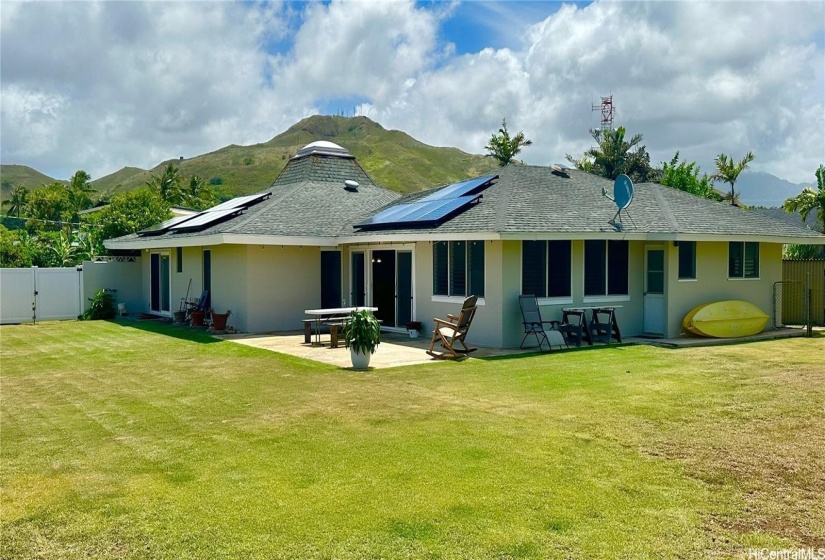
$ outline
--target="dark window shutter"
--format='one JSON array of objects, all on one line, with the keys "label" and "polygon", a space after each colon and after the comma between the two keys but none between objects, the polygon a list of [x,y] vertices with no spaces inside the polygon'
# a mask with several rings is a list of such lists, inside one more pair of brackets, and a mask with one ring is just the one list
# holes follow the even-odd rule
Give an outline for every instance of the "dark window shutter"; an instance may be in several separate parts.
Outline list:
[{"label": "dark window shutter", "polygon": [[449,284],[448,279],[448,242],[436,242],[433,246],[433,295],[448,295],[448,288]]},{"label": "dark window shutter", "polygon": [[450,290],[449,295],[463,296],[466,295],[466,242],[462,241],[452,241],[450,244]]},{"label": "dark window shutter", "polygon": [[608,250],[608,295],[628,295],[628,267],[629,245],[627,241],[619,240],[620,241],[612,240],[607,242]]},{"label": "dark window shutter", "polygon": [[735,278],[739,278],[743,277],[743,242],[729,242],[729,277]]},{"label": "dark window shutter", "polygon": [[605,295],[606,291],[605,269],[606,263],[605,250],[606,252],[606,242],[602,240],[585,240],[585,253],[584,296],[592,296]]},{"label": "dark window shutter", "polygon": [[696,279],[696,242],[690,241],[680,241],[678,245],[679,269],[678,275],[679,279]]},{"label": "dark window shutter", "polygon": [[548,241],[548,257],[547,261],[548,277],[548,297],[569,297],[571,294],[571,241]]},{"label": "dark window shutter", "polygon": [[547,245],[545,241],[522,241],[522,295],[534,295],[537,297],[546,297]]},{"label": "dark window shutter", "polygon": [[744,245],[744,278],[759,278],[759,242],[746,242]]}]

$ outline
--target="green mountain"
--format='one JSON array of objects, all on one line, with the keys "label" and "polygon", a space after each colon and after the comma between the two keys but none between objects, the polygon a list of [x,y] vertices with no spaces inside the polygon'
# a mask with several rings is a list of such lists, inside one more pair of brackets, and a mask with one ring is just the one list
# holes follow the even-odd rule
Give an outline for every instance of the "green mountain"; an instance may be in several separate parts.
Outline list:
[{"label": "green mountain", "polygon": [[[480,155],[468,154],[455,148],[435,147],[419,142],[405,133],[386,129],[366,117],[321,116],[317,115],[302,120],[268,142],[247,146],[230,145],[213,152],[182,160],[170,160],[160,163],[150,171],[159,175],[168,163],[172,162],[179,166],[184,178],[196,174],[213,185],[217,192],[225,197],[254,193],[268,187],[275,179],[292,156],[303,146],[317,140],[331,141],[348,149],[376,182],[398,192],[412,192],[482,174],[497,168],[495,161]],[[133,168],[126,168],[116,173],[91,182],[94,188],[101,191],[115,191],[128,190],[142,186],[149,178],[149,172]]]},{"label": "green mountain", "polygon": [[17,185],[22,185],[30,189],[35,189],[47,184],[51,184],[57,182],[58,180],[41,173],[32,168],[22,165],[4,164],[0,166],[0,199],[4,200],[8,198],[13,187]]},{"label": "green mountain", "polygon": [[135,167],[125,167],[116,172],[91,182],[93,188],[103,194],[114,192],[121,190],[128,190],[121,187],[125,184],[138,186],[144,184],[150,177],[149,171]]},{"label": "green mountain", "polygon": [[[112,174],[92,181],[92,187],[104,195],[134,189],[144,185],[152,173],[159,175],[170,161],[179,166],[181,175],[187,178],[194,174],[212,184],[218,194],[224,198],[257,192],[268,187],[275,179],[289,160],[303,146],[316,140],[327,140],[342,146],[352,153],[376,182],[400,193],[417,191],[479,175],[498,168],[494,159],[466,153],[455,148],[429,146],[400,131],[386,129],[366,117],[321,116],[317,115],[302,120],[268,142],[247,146],[230,145],[213,152],[187,159],[163,161],[150,171],[134,167],[126,167]],[[2,165],[3,181],[9,167],[26,169],[41,178],[26,180],[9,177],[11,184],[23,184],[31,188],[55,180],[23,166]]]}]

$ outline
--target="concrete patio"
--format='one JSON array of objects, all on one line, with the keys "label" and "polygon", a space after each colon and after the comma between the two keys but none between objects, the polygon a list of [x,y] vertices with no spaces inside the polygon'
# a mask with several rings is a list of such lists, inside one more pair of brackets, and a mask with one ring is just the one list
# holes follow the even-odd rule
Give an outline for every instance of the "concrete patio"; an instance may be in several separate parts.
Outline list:
[{"label": "concrete patio", "polygon": [[[282,333],[218,335],[221,339],[228,340],[241,344],[287,354],[347,368],[351,367],[350,354],[341,341],[338,348],[330,348],[330,338],[328,334],[321,334],[321,345],[304,343],[304,333],[295,331]],[[429,333],[413,340],[406,333],[381,332],[381,341],[371,359],[369,368],[384,368],[427,363],[440,363],[446,361],[433,358],[426,353],[430,344]],[[488,358],[516,354],[524,354],[538,351],[534,349],[500,349],[479,347],[468,356],[474,358]]]},{"label": "concrete patio", "polygon": [[[321,345],[304,343],[304,332],[295,332],[228,334],[214,335],[219,338],[237,343],[347,368],[351,367],[350,354],[342,343],[336,348],[331,348],[329,334],[321,334]],[[431,341],[427,333],[413,340],[406,333],[382,332],[382,340],[371,359],[370,368],[377,369],[427,363],[441,363],[448,360],[438,360],[425,353]],[[646,344],[669,348],[707,346],[742,343],[805,336],[805,330],[801,328],[782,328],[763,332],[753,336],[731,339],[719,339],[692,337],[666,338],[626,337],[622,340],[624,344]],[[494,348],[478,347],[478,350],[469,354],[470,358],[482,359],[513,355],[536,353],[538,348],[528,348],[523,350],[518,348]],[[580,350],[609,346],[598,343],[591,347],[583,345]],[[553,352],[557,352],[560,348],[554,345]],[[577,350],[576,346],[571,346],[570,350]],[[821,331],[822,327],[814,330]]]}]

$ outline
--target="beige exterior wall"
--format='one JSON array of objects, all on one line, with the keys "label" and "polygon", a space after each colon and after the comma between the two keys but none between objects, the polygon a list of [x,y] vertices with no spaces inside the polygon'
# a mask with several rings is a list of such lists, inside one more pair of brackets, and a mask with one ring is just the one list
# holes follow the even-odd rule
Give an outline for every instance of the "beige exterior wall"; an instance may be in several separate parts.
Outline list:
[{"label": "beige exterior wall", "polygon": [[144,296],[142,274],[144,260],[139,257],[133,262],[122,261],[104,262],[83,261],[83,274],[84,310],[88,309],[90,304],[89,300],[100,288],[113,288],[118,290],[117,301],[126,305],[126,312],[133,315],[144,311],[144,301],[148,301]]},{"label": "beige exterior wall", "polygon": [[[321,304],[320,248],[316,247],[274,246],[249,246],[246,256],[246,269],[244,275],[232,273],[236,282],[247,279],[246,293],[247,301],[244,331],[259,332],[297,330],[302,328],[302,319],[306,318],[304,309],[319,308]],[[213,278],[219,264],[213,262]],[[229,267],[234,263],[228,262]]]},{"label": "beige exterior wall", "polygon": [[[571,297],[561,300],[541,299],[539,304],[543,320],[561,320],[563,308],[586,306],[616,306],[616,316],[623,336],[630,336],[642,333],[644,277],[644,242],[629,241],[629,273],[628,296],[584,297],[584,240],[573,240],[571,244]],[[518,297],[521,293],[522,241],[504,241],[503,246],[503,267],[501,271],[503,291],[503,307],[502,320],[503,328],[502,347],[515,347],[519,345],[523,336],[522,316],[518,303]]]},{"label": "beige exterior wall", "polygon": [[[644,330],[645,248],[662,248],[665,252],[665,312],[666,336],[679,336],[684,315],[697,304],[728,299],[744,299],[755,304],[768,314],[772,313],[773,283],[782,279],[781,245],[760,243],[760,278],[755,280],[727,279],[728,242],[697,242],[697,280],[681,282],[678,278],[678,248],[671,243],[629,242],[629,295],[624,297],[584,298],[584,242],[576,239],[572,244],[571,297],[563,301],[540,300],[544,320],[560,320],[563,307],[617,305],[617,319],[624,336],[638,335]],[[232,309],[229,325],[246,332],[300,330],[305,309],[321,307],[320,247],[222,245],[207,248],[212,251],[212,307],[220,311]],[[521,292],[521,241],[485,241],[485,294],[475,317],[470,338],[471,343],[490,347],[517,347],[523,335],[518,298]],[[342,247],[342,298],[351,305],[351,252],[365,251],[368,306],[372,301],[370,253],[375,250],[413,251],[414,319],[423,322],[425,337],[432,331],[434,317],[446,318],[447,313],[457,314],[463,299],[432,296],[432,242]],[[171,249],[171,309],[177,311],[192,278],[189,299],[197,298],[203,289],[202,258],[204,247],[183,248],[183,270],[178,274],[175,248]],[[131,290],[142,293],[142,308],[129,310],[135,312],[148,311],[150,300],[150,251],[143,251],[141,260],[142,278]]]},{"label": "beige exterior wall", "polygon": [[[760,243],[760,277],[756,279],[728,279],[728,242],[696,242],[696,280],[678,280],[678,250],[670,241],[666,246],[666,312],[667,336],[672,337],[679,336],[683,331],[681,323],[685,316],[693,307],[705,303],[727,300],[743,300],[751,302],[771,317],[773,312],[773,283],[782,280],[782,244]],[[767,328],[773,328],[770,321]]]},{"label": "beige exterior wall", "polygon": [[[502,241],[485,241],[485,296],[479,303],[468,338],[468,343],[486,346],[501,347],[503,327],[502,322]],[[433,296],[433,245],[429,242],[418,242],[415,247],[415,264],[414,268],[415,282],[416,318],[424,324],[423,336],[430,336],[434,325],[433,318],[447,319],[447,314],[457,315],[465,298],[461,297],[446,298],[442,296]]]}]

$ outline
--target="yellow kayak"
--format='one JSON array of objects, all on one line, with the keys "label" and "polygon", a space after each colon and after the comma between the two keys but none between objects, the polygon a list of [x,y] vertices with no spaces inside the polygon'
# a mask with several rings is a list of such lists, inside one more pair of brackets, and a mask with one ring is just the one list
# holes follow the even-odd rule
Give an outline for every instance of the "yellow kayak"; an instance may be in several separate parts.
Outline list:
[{"label": "yellow kayak", "polygon": [[769,316],[758,307],[750,302],[738,300],[729,300],[704,304],[696,307],[687,314],[683,322],[685,329],[697,335],[722,338],[733,338],[753,335],[763,331],[769,320]]}]

